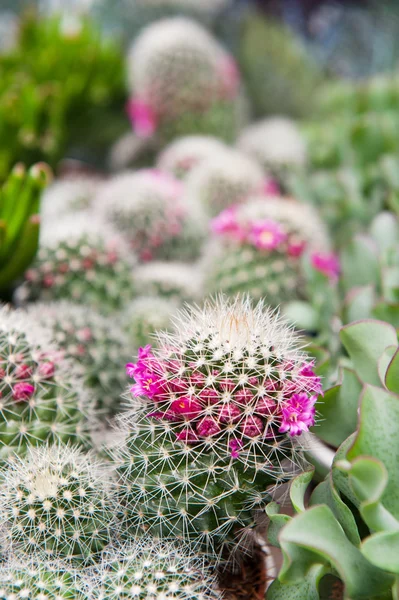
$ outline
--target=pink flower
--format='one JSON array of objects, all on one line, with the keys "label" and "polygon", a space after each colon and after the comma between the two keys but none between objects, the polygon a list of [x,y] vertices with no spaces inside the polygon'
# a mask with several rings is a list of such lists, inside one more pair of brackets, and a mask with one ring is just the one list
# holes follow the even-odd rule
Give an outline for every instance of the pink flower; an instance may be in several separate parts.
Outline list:
[{"label": "pink flower", "polygon": [[201,420],[197,425],[197,432],[200,437],[207,437],[215,435],[221,431],[221,427],[219,425],[216,420],[208,416]]},{"label": "pink flower", "polygon": [[19,401],[28,400],[33,394],[35,390],[34,386],[32,384],[26,383],[18,383],[14,385],[13,390],[13,396],[14,400]]},{"label": "pink flower", "polygon": [[55,366],[53,362],[44,362],[39,365],[38,372],[41,377],[45,378],[49,378],[53,376],[55,371]]},{"label": "pink flower", "polygon": [[0,379],[3,379],[5,377],[6,373],[6,371],[2,368],[0,368]]},{"label": "pink flower", "polygon": [[134,130],[138,137],[143,138],[149,138],[155,133],[157,126],[157,118],[151,106],[145,101],[135,98],[133,98],[128,101],[126,109]]},{"label": "pink flower", "polygon": [[251,437],[255,437],[261,434],[263,430],[263,423],[262,419],[256,416],[247,416],[244,421],[240,424],[240,428],[244,435]]},{"label": "pink flower", "polygon": [[251,390],[245,388],[236,392],[234,396],[235,401],[240,404],[247,404],[251,402],[254,396]]},{"label": "pink flower", "polygon": [[286,235],[279,224],[270,220],[265,220],[252,223],[249,240],[256,248],[264,250],[272,250],[279,246],[286,239]]},{"label": "pink flower", "polygon": [[186,443],[191,443],[199,441],[199,439],[196,433],[190,429],[186,428],[181,431],[176,435],[176,439],[180,441],[182,441]]},{"label": "pink flower", "polygon": [[268,416],[275,413],[277,408],[277,404],[276,403],[273,399],[264,397],[259,399],[255,406],[255,412],[261,415]]},{"label": "pink flower", "polygon": [[242,441],[237,439],[231,439],[229,443],[229,447],[231,451],[231,454],[232,458],[238,458],[239,456],[239,452],[243,445]]},{"label": "pink flower", "polygon": [[136,365],[133,363],[127,363],[125,369],[126,367],[126,374],[131,378],[133,378],[135,373]]},{"label": "pink flower", "polygon": [[264,181],[263,188],[263,192],[264,194],[269,196],[269,195],[273,196],[280,195],[280,188],[278,182],[274,179],[270,178],[266,178]]},{"label": "pink flower", "polygon": [[315,419],[315,404],[318,397],[314,395],[309,397],[304,393],[297,394],[294,394],[282,407],[282,422],[278,432],[285,433],[289,431],[291,437],[299,435],[304,431],[308,431],[309,427],[314,425]]},{"label": "pink flower", "polygon": [[165,412],[159,411],[155,411],[150,413],[149,413],[145,416],[150,417],[152,417],[158,419],[162,419],[170,422],[174,422],[178,420],[175,414],[170,411],[163,411]]},{"label": "pink flower", "polygon": [[311,263],[314,269],[320,272],[329,278],[330,280],[335,281],[338,279],[340,272],[340,264],[339,259],[337,255],[333,253],[313,253],[311,256]]},{"label": "pink flower", "polygon": [[222,93],[224,98],[231,99],[235,97],[238,91],[239,86],[240,82],[240,77],[236,62],[231,56],[224,56],[220,62],[220,66],[219,70],[221,78],[222,86]]},{"label": "pink flower", "polygon": [[177,415],[181,415],[187,418],[195,419],[201,413],[203,409],[201,404],[197,400],[187,397],[183,397],[173,401],[170,406],[170,410]]},{"label": "pink flower", "polygon": [[234,390],[236,386],[236,383],[232,380],[228,378],[225,379],[220,381],[220,386],[224,392],[225,391],[230,392]]},{"label": "pink flower", "polygon": [[301,370],[299,371],[299,375],[306,378],[304,384],[306,391],[311,392],[317,395],[324,395],[321,382],[321,378],[314,373],[313,369],[315,365],[315,361],[311,361],[310,363],[305,363]]},{"label": "pink flower", "polygon": [[168,387],[172,392],[181,393],[185,393],[188,391],[189,383],[187,380],[184,380],[180,378],[175,378],[168,381]]},{"label": "pink flower", "polygon": [[246,231],[238,221],[236,216],[237,206],[231,206],[222,212],[211,221],[211,231],[216,234],[227,234],[227,236],[238,241],[244,241],[246,236]]},{"label": "pink flower", "polygon": [[14,373],[16,378],[19,379],[26,379],[32,375],[32,367],[24,363],[17,366]]},{"label": "pink flower", "polygon": [[227,403],[222,406],[219,413],[219,418],[220,422],[225,423],[235,423],[239,421],[241,416],[241,410],[235,405],[231,403]]},{"label": "pink flower", "polygon": [[208,404],[215,404],[219,402],[220,401],[220,397],[219,392],[212,388],[204,388],[198,395],[200,399],[204,402]]},{"label": "pink flower", "polygon": [[86,327],[76,332],[76,336],[80,341],[84,341],[86,342],[92,340],[92,332],[90,328],[88,327]]},{"label": "pink flower", "polygon": [[293,241],[289,242],[288,245],[288,255],[292,257],[300,257],[303,253],[305,251],[306,245],[306,241],[302,240],[302,241],[293,242]]}]

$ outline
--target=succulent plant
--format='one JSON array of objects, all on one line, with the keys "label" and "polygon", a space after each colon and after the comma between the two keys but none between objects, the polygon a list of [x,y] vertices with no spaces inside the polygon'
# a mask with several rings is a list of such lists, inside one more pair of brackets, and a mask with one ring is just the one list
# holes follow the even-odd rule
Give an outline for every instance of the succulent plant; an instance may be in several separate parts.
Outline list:
[{"label": "succulent plant", "polygon": [[149,538],[145,538],[129,545],[114,548],[105,552],[102,564],[93,578],[92,583],[92,591],[88,593],[89,600],[126,599],[151,600],[161,598],[204,600],[208,598],[215,600],[222,597],[217,591],[214,579],[202,559],[191,552],[185,544],[176,544],[166,541]]},{"label": "succulent plant", "polygon": [[20,560],[12,558],[7,563],[0,565],[0,599],[5,600],[33,599],[42,600],[72,600],[70,599],[82,600],[86,597],[83,591],[85,587],[81,577],[81,573],[58,561],[51,562],[34,560]]},{"label": "succulent plant", "polygon": [[96,222],[95,216],[82,214],[77,221],[76,216],[64,217],[59,223],[50,221],[42,231],[43,236],[36,259],[30,268],[25,272],[23,285],[15,291],[17,303],[23,304],[29,301],[38,301],[69,300],[88,305],[106,314],[121,308],[131,300],[133,287],[132,270],[134,263],[134,257],[116,233],[108,228],[101,222]]},{"label": "succulent plant", "polygon": [[240,88],[240,77],[234,60],[204,28],[187,18],[181,17],[158,21],[145,28],[134,42],[128,57],[128,69],[131,98],[129,105],[129,113],[136,133],[144,137],[150,137],[156,133],[162,144],[180,136],[194,134],[213,135],[229,141],[234,140],[243,119],[243,100]]},{"label": "succulent plant", "polygon": [[36,164],[27,172],[22,164],[17,164],[9,175],[6,182],[0,189],[0,290],[4,292],[8,290],[16,279],[21,276],[33,259],[37,250],[39,239],[40,218],[39,216],[41,191],[48,181],[50,173],[46,164]]},{"label": "succulent plant", "polygon": [[74,362],[83,375],[86,386],[92,390],[96,409],[107,415],[115,413],[119,409],[120,399],[126,385],[126,378],[121,361],[121,356],[128,356],[129,341],[116,319],[105,317],[93,310],[88,311],[86,307],[62,300],[54,303],[35,303],[28,307],[29,318],[34,319],[41,327],[50,329],[52,338],[66,358]]},{"label": "succulent plant", "polygon": [[135,286],[142,296],[160,297],[176,303],[180,304],[184,301],[194,301],[201,297],[202,293],[202,273],[197,265],[177,262],[160,262],[155,261],[150,263],[140,266],[135,270],[134,277]]},{"label": "succulent plant", "polygon": [[76,448],[60,445],[29,449],[24,459],[16,455],[4,470],[2,475],[0,520],[4,526],[5,541],[16,555],[24,556],[33,554],[39,557],[70,559],[83,564],[91,564],[97,560],[101,551],[111,542],[116,530],[116,521],[115,486],[112,481],[110,469],[100,464],[93,453],[84,453]]},{"label": "succulent plant", "polygon": [[190,260],[198,256],[205,234],[204,218],[199,207],[193,202],[189,203],[184,200],[182,184],[170,175],[157,170],[146,169],[135,172],[127,172],[113,178],[100,192],[96,201],[98,207],[104,214],[124,235],[129,244],[143,261],[155,259],[183,259]]},{"label": "succulent plant", "polygon": [[226,146],[218,139],[211,136],[192,135],[179,138],[175,140],[170,144],[159,154],[157,162],[157,167],[162,171],[170,173],[176,177],[183,179],[190,173],[192,169],[206,160],[211,156],[215,156],[222,151],[226,150]]},{"label": "succulent plant", "polygon": [[101,179],[97,177],[83,175],[70,176],[56,180],[47,189],[43,195],[42,200],[42,208],[41,213],[44,221],[59,219],[66,215],[88,209],[101,183]]},{"label": "succulent plant", "polygon": [[321,389],[320,379],[313,372],[313,364],[300,349],[301,341],[292,330],[261,302],[254,307],[248,299],[237,298],[229,301],[221,297],[218,301],[206,302],[203,309],[193,308],[177,314],[173,333],[158,333],[157,349],[153,352],[150,345],[140,349],[137,364],[127,364],[127,371],[136,381],[131,390],[134,400],[132,411],[120,419],[125,438],[115,453],[121,485],[121,498],[127,531],[138,534],[144,531],[157,536],[186,539],[208,556],[220,555],[232,540],[250,546],[256,510],[264,507],[277,485],[290,479],[301,462],[301,445],[296,438],[314,422],[315,415],[313,406]]},{"label": "succulent plant", "polygon": [[201,204],[209,215],[214,216],[233,204],[244,202],[248,196],[261,192],[267,184],[262,169],[258,163],[242,153],[235,150],[226,149],[222,152],[205,160],[192,170],[186,181],[186,195]]},{"label": "succulent plant", "polygon": [[40,328],[23,313],[2,308],[0,314],[0,454],[1,461],[14,452],[23,457],[29,446],[36,446],[53,442],[68,442],[88,445],[89,419],[92,411],[89,411],[87,394],[82,381],[71,364],[58,354],[58,348],[52,344],[45,331]]},{"label": "succulent plant", "polygon": [[122,321],[129,335],[131,342],[135,348],[144,346],[151,341],[153,334],[157,331],[170,329],[171,325],[171,317],[176,309],[176,302],[162,297],[147,297],[143,296],[135,299],[127,308],[124,312]]}]

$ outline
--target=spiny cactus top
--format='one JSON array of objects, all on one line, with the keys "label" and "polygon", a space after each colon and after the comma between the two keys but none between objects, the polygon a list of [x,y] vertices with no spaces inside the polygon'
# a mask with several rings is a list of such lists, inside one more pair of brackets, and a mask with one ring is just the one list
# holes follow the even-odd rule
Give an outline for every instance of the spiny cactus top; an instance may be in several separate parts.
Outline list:
[{"label": "spiny cactus top", "polygon": [[68,177],[54,181],[50,187],[44,193],[42,199],[42,217],[44,221],[51,219],[60,219],[66,214],[80,210],[88,209],[101,181],[98,177],[78,175],[74,177]]},{"label": "spiny cactus top", "polygon": [[88,437],[88,400],[83,381],[71,364],[61,357],[57,347],[53,346],[43,330],[21,313],[4,308],[0,309],[0,461],[14,452],[22,456],[30,445],[36,446],[47,442],[66,441],[85,444]]},{"label": "spiny cactus top", "polygon": [[20,560],[13,558],[0,566],[0,600],[20,600],[24,599],[31,600],[83,600],[87,597],[82,591],[86,587],[81,578],[81,574],[67,565],[57,561],[52,562],[29,560]]},{"label": "spiny cactus top", "polygon": [[120,361],[121,354],[127,355],[129,344],[126,336],[119,325],[116,319],[111,319],[85,307],[66,301],[60,301],[51,303],[34,303],[27,309],[30,318],[34,320],[44,328],[49,328],[53,339],[57,345],[64,353],[65,357],[74,361],[76,368],[81,370],[87,387],[92,388],[96,409],[106,414],[112,414],[118,410],[121,396],[124,390],[126,380],[124,371]]},{"label": "spiny cactus top", "polygon": [[85,563],[93,563],[105,546],[109,544],[116,529],[115,513],[116,509],[114,487],[109,469],[100,464],[93,453],[83,453],[79,449],[62,445],[37,448],[30,448],[25,458],[16,456],[3,471],[3,481],[0,491],[1,504],[0,513],[0,521],[4,527],[4,537],[14,553],[20,555],[36,554],[37,556],[70,559]]},{"label": "spiny cactus top", "polygon": [[157,132],[162,139],[170,139],[182,135],[197,133],[216,135],[223,138],[234,139],[238,124],[237,109],[240,87],[240,77],[234,60],[202,26],[187,18],[181,17],[158,21],[146,27],[134,43],[130,52],[128,60],[130,86],[132,95],[129,111],[136,133],[145,137]]},{"label": "spiny cactus top", "polygon": [[138,404],[122,421],[127,436],[117,452],[118,468],[124,487],[124,500],[127,523],[136,531],[145,530],[158,535],[188,538],[202,550],[211,554],[233,538],[253,526],[253,509],[263,507],[270,498],[270,488],[290,478],[300,460],[299,447],[296,438],[314,422],[315,414],[314,404],[321,389],[320,379],[314,373],[314,365],[301,350],[301,342],[290,328],[260,302],[254,307],[248,299],[227,300],[222,298],[206,303],[203,309],[195,308],[178,313],[173,333],[160,333],[156,350],[150,346],[140,349],[138,362],[126,365],[128,373],[136,381],[130,391]]},{"label": "spiny cactus top", "polygon": [[204,234],[204,225],[201,226],[202,215],[199,207],[192,203],[185,202],[183,198],[183,188],[181,183],[170,175],[157,170],[145,170],[134,172],[127,172],[117,176],[104,186],[97,199],[98,206],[104,213],[125,236],[127,240],[143,261],[155,259],[190,259],[198,255]]},{"label": "spiny cactus top", "polygon": [[135,298],[123,313],[123,323],[132,343],[136,349],[141,346],[144,346],[151,341],[153,335],[156,331],[163,330],[168,330],[171,326],[171,317],[176,309],[176,302],[170,299],[159,297],[144,297]]},{"label": "spiny cactus top", "polygon": [[285,167],[302,167],[306,161],[306,146],[300,132],[294,122],[288,119],[280,117],[274,117],[253,124],[244,129],[240,135],[237,144],[239,149],[256,159],[265,169],[269,173],[281,174],[281,169]]},{"label": "spiny cactus top", "polygon": [[243,202],[251,194],[260,193],[265,185],[265,178],[261,167],[254,161],[242,153],[237,151],[227,149],[205,160],[192,170],[187,179],[187,196],[192,197],[204,207],[208,214],[214,216],[224,209],[233,204]]},{"label": "spiny cactus top", "polygon": [[194,264],[189,264],[177,262],[167,262],[155,261],[139,267],[135,271],[135,285],[140,291],[142,295],[153,296],[160,296],[175,301],[179,303],[186,300],[191,301],[198,299],[201,293],[202,275],[201,270]]},{"label": "spiny cactus top", "polygon": [[157,165],[159,169],[171,173],[177,177],[181,178],[185,178],[193,168],[211,156],[217,155],[221,151],[226,149],[226,146],[216,137],[195,135],[180,138],[174,141],[162,151],[158,158]]},{"label": "spiny cactus top", "polygon": [[217,241],[207,254],[204,260],[208,289],[213,292],[220,290],[232,295],[238,292],[249,292],[256,300],[264,296],[268,303],[274,306],[292,299],[304,297],[305,291],[305,279],[301,257],[305,251],[310,252],[314,258],[328,257],[329,242],[325,227],[312,207],[287,198],[276,198],[252,197],[244,205],[230,207],[213,220],[212,227]]},{"label": "spiny cactus top", "polygon": [[150,538],[145,538],[132,544],[105,552],[103,562],[92,582],[92,592],[88,594],[89,600],[127,600],[131,599],[144,600],[215,600],[222,597],[216,590],[215,582],[205,566],[204,561],[190,551],[185,544],[173,544],[169,542]]}]

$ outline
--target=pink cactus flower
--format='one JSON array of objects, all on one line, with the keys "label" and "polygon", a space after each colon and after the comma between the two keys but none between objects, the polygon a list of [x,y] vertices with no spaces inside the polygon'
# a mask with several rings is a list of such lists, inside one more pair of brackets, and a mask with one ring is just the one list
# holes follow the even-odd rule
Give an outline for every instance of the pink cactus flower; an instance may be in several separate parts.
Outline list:
[{"label": "pink cactus flower", "polygon": [[152,108],[147,102],[137,98],[131,98],[127,104],[126,110],[135,132],[137,136],[144,139],[149,138],[155,133],[157,126],[157,118]]},{"label": "pink cactus flower", "polygon": [[256,416],[247,416],[244,421],[240,424],[240,428],[242,432],[245,436],[251,437],[255,437],[259,435],[263,432],[264,427],[262,419]]},{"label": "pink cactus flower", "polygon": [[17,366],[14,372],[15,377],[18,379],[25,379],[29,378],[32,374],[32,367],[24,363]]},{"label": "pink cactus flower", "polygon": [[220,400],[220,394],[215,389],[211,388],[204,388],[198,395],[201,401],[202,401],[207,404],[217,404]]},{"label": "pink cactus flower", "polygon": [[237,65],[234,59],[230,56],[225,56],[221,61],[219,71],[221,76],[222,86],[222,94],[224,98],[229,99],[233,99],[237,95],[240,83],[240,77]]},{"label": "pink cactus flower", "polygon": [[340,264],[339,259],[337,255],[333,253],[313,253],[311,256],[311,263],[314,269],[320,272],[326,276],[332,281],[337,281],[340,273]]},{"label": "pink cactus flower", "polygon": [[305,250],[307,245],[306,241],[300,241],[294,242],[292,241],[288,243],[288,255],[295,258],[302,256],[302,255]]},{"label": "pink cactus flower", "polygon": [[234,396],[235,401],[240,404],[246,404],[250,403],[253,399],[254,395],[250,389],[245,388],[236,392]]},{"label": "pink cactus flower", "polygon": [[203,409],[201,404],[196,400],[192,398],[187,397],[183,397],[173,401],[171,404],[170,409],[174,414],[183,416],[190,419],[196,419]]},{"label": "pink cactus flower", "polygon": [[177,415],[173,413],[170,411],[154,411],[152,412],[147,414],[146,416],[148,417],[152,417],[158,419],[165,420],[171,422],[175,422],[178,420]]},{"label": "pink cactus flower", "polygon": [[229,443],[229,447],[231,451],[231,457],[234,458],[238,458],[239,456],[240,450],[242,449],[243,445],[242,441],[237,439],[231,439]]},{"label": "pink cactus flower", "polygon": [[199,441],[199,439],[196,433],[190,429],[186,428],[181,431],[176,435],[176,439],[180,441],[182,441],[186,443],[194,443]]},{"label": "pink cactus flower", "polygon": [[211,417],[206,417],[200,421],[197,425],[197,432],[200,437],[209,437],[217,434],[221,431],[221,427],[215,419]]},{"label": "pink cactus flower", "polygon": [[230,392],[234,390],[236,386],[236,383],[232,380],[228,378],[225,379],[220,381],[220,386],[224,392],[225,391]]},{"label": "pink cactus flower", "polygon": [[55,366],[53,362],[44,362],[40,364],[38,368],[38,372],[41,377],[46,379],[47,378],[53,377],[53,376],[55,372]]},{"label": "pink cactus flower", "polygon": [[311,361],[310,363],[305,363],[301,370],[299,371],[299,375],[305,378],[305,387],[306,391],[311,392],[317,395],[324,395],[321,382],[321,377],[317,376],[313,369],[315,365],[315,361]]},{"label": "pink cactus flower", "polygon": [[275,413],[277,409],[277,405],[274,399],[263,397],[258,400],[255,406],[255,412],[261,415],[265,416],[269,416]]},{"label": "pink cactus flower", "polygon": [[263,187],[263,193],[268,196],[273,196],[280,195],[281,193],[280,188],[278,183],[275,179],[271,178],[267,178],[264,180]]},{"label": "pink cactus flower", "polygon": [[18,402],[21,401],[28,400],[34,393],[35,389],[33,385],[28,383],[18,383],[14,385],[12,392],[14,400]]},{"label": "pink cactus flower", "polygon": [[263,250],[272,250],[276,248],[284,242],[286,238],[286,235],[279,224],[271,220],[264,220],[252,223],[251,230],[249,236],[249,241],[257,248]]},{"label": "pink cactus flower", "polygon": [[246,231],[238,221],[236,216],[237,206],[231,206],[224,210],[216,217],[211,222],[211,231],[216,234],[221,235],[226,235],[233,239],[241,242],[245,240],[246,235]]},{"label": "pink cactus flower", "polygon": [[219,421],[223,423],[237,423],[240,419],[242,413],[238,406],[231,403],[225,403],[221,408],[219,412]]},{"label": "pink cactus flower", "polygon": [[308,431],[310,426],[313,426],[315,421],[315,404],[317,399],[316,395],[308,397],[308,395],[304,393],[298,393],[300,394],[295,394],[287,401],[285,403],[281,410],[282,414],[282,421],[279,430],[280,433],[284,433],[289,432],[291,437],[301,435],[304,431]]}]

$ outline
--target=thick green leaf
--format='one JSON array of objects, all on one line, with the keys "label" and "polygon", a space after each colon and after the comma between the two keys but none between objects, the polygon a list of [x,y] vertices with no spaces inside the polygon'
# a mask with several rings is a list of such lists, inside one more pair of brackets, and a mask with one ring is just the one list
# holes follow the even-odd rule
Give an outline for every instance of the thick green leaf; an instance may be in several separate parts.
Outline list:
[{"label": "thick green leaf", "polygon": [[381,385],[378,369],[378,360],[388,346],[397,345],[397,335],[395,329],[390,325],[381,321],[371,320],[359,321],[343,327],[340,332],[340,338],[352,361],[355,369],[362,381],[375,385]]},{"label": "thick green leaf", "polygon": [[325,573],[325,568],[316,564],[304,578],[302,581],[291,584],[282,584],[279,580],[275,580],[267,592],[267,600],[319,600],[318,583]]},{"label": "thick green leaf", "polygon": [[281,530],[291,519],[291,517],[284,514],[280,514],[280,506],[275,502],[271,502],[266,506],[265,511],[270,520],[268,528],[267,537],[269,544],[276,547],[280,547],[278,537]]},{"label": "thick green leaf", "polygon": [[368,286],[358,287],[351,289],[345,299],[344,312],[345,322],[350,323],[357,320],[370,318],[373,307],[377,300],[376,296],[375,285],[366,285]]},{"label": "thick green leaf", "polygon": [[395,303],[389,303],[385,301],[381,301],[375,305],[372,311],[372,317],[380,320],[385,321],[393,326],[397,329],[399,329],[399,304]]},{"label": "thick green leaf", "polygon": [[386,373],[391,361],[398,349],[397,345],[393,345],[395,346],[390,346],[385,349],[378,362],[378,370],[381,383],[385,385]]},{"label": "thick green leaf", "polygon": [[389,364],[385,374],[385,386],[391,391],[399,395],[399,348],[392,358]]},{"label": "thick green leaf", "polygon": [[15,279],[24,272],[24,270],[28,267],[35,255],[38,247],[40,223],[37,217],[32,217],[26,224],[21,236],[20,242],[9,261],[6,264],[0,271],[0,289],[6,289],[11,283]]},{"label": "thick green leaf", "polygon": [[309,485],[312,480],[314,473],[314,469],[311,470],[302,473],[293,479],[290,488],[290,497],[292,505],[294,509],[297,513],[305,511],[305,496],[307,489]]},{"label": "thick green leaf", "polygon": [[371,284],[378,286],[379,282],[379,271],[378,250],[376,245],[370,237],[370,239],[363,236],[357,236],[345,247],[341,254],[342,283],[347,291],[354,287],[359,287]]},{"label": "thick green leaf", "polygon": [[376,216],[372,222],[370,228],[370,234],[379,247],[380,252],[382,252],[391,246],[397,243],[399,239],[399,226],[397,217],[393,214],[387,211],[383,211]]},{"label": "thick green leaf", "polygon": [[399,530],[387,532],[388,531],[375,534],[365,539],[362,544],[361,549],[364,556],[374,565],[389,572],[399,575]]},{"label": "thick green leaf", "polygon": [[356,437],[356,433],[354,433],[346,439],[337,450],[333,461],[332,474],[333,482],[334,486],[340,494],[347,498],[354,506],[359,507],[360,502],[354,493],[349,481],[348,472],[343,472],[341,468],[337,467],[337,464],[341,461],[345,460],[349,450],[352,446]]}]

